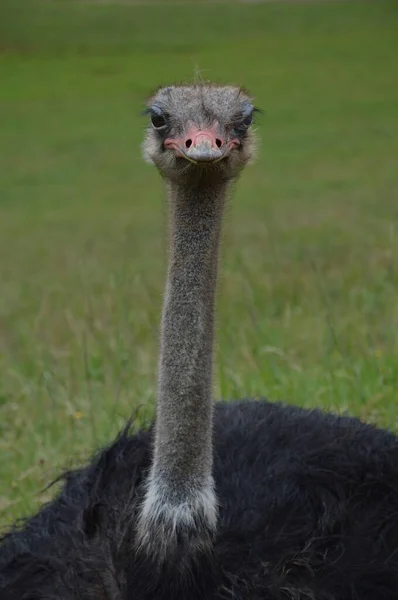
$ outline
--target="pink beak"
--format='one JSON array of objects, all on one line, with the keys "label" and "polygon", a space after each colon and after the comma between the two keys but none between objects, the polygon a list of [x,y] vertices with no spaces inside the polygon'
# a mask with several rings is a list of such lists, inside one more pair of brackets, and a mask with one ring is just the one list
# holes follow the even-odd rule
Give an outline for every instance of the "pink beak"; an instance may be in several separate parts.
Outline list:
[{"label": "pink beak", "polygon": [[224,158],[233,147],[237,147],[240,143],[238,139],[233,139],[228,144],[224,137],[220,135],[216,121],[211,128],[200,128],[192,124],[187,133],[182,138],[169,138],[165,140],[164,146],[169,149],[174,149],[177,157],[182,157],[195,163],[203,163],[216,162]]}]

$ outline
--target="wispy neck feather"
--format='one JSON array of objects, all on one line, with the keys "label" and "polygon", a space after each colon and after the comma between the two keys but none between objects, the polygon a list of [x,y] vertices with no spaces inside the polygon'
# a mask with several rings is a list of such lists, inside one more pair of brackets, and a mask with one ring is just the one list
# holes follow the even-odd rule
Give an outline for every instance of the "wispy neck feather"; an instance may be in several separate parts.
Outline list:
[{"label": "wispy neck feather", "polygon": [[219,245],[223,211],[227,192],[227,183],[216,187],[185,188],[169,183],[170,225],[170,253],[166,293],[163,312],[156,429],[154,455],[139,522],[138,537],[141,547],[160,558],[183,547],[186,552],[188,543],[191,551],[210,547],[217,520],[217,509],[212,472],[212,376],[215,296],[217,280]]}]

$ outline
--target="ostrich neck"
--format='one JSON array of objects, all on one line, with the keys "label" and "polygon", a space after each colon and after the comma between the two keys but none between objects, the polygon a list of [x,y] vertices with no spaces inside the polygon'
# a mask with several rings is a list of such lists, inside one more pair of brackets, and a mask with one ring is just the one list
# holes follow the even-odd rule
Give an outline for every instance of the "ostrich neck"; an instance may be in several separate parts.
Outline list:
[{"label": "ostrich neck", "polygon": [[155,448],[152,476],[167,492],[171,501],[176,504],[187,501],[197,492],[206,492],[206,488],[212,488],[212,377],[215,296],[217,280],[219,245],[223,211],[227,192],[227,184],[197,188],[181,187],[170,182],[168,191],[170,208],[170,253],[167,283],[162,322]]}]

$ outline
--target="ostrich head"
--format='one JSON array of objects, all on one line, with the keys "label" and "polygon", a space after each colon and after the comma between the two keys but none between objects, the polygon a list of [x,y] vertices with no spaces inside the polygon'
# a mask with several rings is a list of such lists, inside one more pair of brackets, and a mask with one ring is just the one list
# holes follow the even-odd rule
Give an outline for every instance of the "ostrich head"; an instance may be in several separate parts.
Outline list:
[{"label": "ostrich head", "polygon": [[250,127],[256,110],[246,92],[238,87],[203,84],[174,86],[159,89],[149,100],[146,112],[151,119],[144,145],[144,155],[148,161],[154,163],[165,178],[178,183],[194,184],[203,179],[207,181],[215,179],[227,181],[235,178],[253,155],[254,147],[254,137]]}]

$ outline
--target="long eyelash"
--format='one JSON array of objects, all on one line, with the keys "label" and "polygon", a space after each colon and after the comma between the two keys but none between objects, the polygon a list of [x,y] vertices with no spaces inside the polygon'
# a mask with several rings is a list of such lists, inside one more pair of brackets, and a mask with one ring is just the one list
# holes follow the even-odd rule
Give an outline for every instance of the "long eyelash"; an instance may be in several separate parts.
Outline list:
[{"label": "long eyelash", "polygon": [[144,109],[141,113],[142,116],[153,115],[157,115],[161,113],[162,115],[163,116],[168,117],[168,113],[159,108],[156,111],[154,107],[151,106]]},{"label": "long eyelash", "polygon": [[[233,126],[238,125],[241,119],[241,114],[238,115],[237,115],[233,118],[227,123],[225,124],[228,126]],[[256,113],[260,114],[264,114],[264,112],[261,108],[254,106],[252,109],[252,114],[255,115]]]}]

